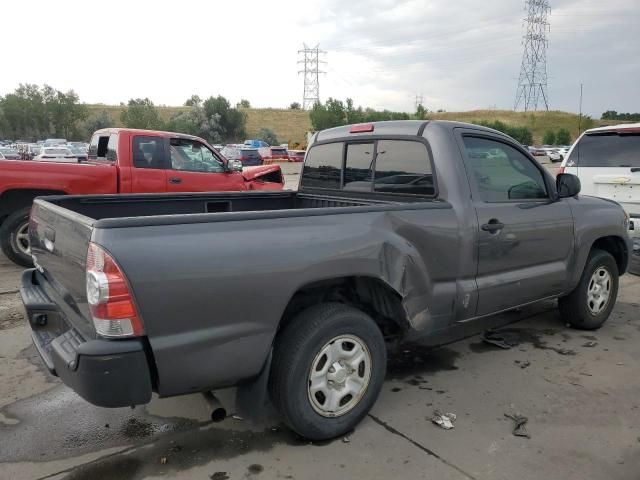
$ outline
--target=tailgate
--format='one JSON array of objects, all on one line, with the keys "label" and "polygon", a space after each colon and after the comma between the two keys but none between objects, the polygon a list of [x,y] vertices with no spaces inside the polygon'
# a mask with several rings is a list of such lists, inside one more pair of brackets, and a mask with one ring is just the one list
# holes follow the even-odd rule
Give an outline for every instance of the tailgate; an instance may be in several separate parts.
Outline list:
[{"label": "tailgate", "polygon": [[593,176],[594,190],[594,195],[600,197],[612,199],[616,201],[622,205],[629,214],[640,214],[640,173],[629,173],[629,168],[621,169],[614,170],[621,170],[620,174],[597,174]]},{"label": "tailgate", "polygon": [[88,339],[96,336],[86,299],[85,274],[86,257],[94,220],[90,218],[41,199],[36,199],[33,204],[29,228],[32,254],[36,268],[46,280],[47,293],[64,312],[69,321]]}]

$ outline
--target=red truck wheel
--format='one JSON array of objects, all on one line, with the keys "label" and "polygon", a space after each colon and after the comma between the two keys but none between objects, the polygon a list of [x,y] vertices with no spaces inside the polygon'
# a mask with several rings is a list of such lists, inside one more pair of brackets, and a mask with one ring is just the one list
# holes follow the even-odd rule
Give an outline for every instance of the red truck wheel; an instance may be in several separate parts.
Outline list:
[{"label": "red truck wheel", "polygon": [[13,213],[4,221],[0,227],[0,245],[5,255],[16,264],[27,267],[32,267],[33,263],[31,258],[28,234],[28,227],[30,207],[26,207]]}]

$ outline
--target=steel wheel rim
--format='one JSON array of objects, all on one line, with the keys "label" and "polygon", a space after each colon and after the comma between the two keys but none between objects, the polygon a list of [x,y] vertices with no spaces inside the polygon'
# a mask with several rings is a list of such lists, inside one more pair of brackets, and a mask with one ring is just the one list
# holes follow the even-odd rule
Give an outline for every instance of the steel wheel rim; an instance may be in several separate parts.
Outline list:
[{"label": "steel wheel rim", "polygon": [[26,255],[30,255],[30,245],[28,229],[29,224],[28,221],[18,227],[16,232],[15,239],[16,247],[21,253]]},{"label": "steel wheel rim", "polygon": [[608,270],[604,267],[600,267],[595,270],[590,279],[587,290],[587,306],[591,314],[595,316],[599,314],[606,309],[611,297],[612,277]]},{"label": "steel wheel rim", "polygon": [[315,357],[311,364],[308,377],[308,397],[314,411],[324,417],[339,417],[349,412],[359,403],[366,392],[371,378],[372,364],[371,354],[364,341],[355,335],[340,335],[332,339],[323,346]]}]

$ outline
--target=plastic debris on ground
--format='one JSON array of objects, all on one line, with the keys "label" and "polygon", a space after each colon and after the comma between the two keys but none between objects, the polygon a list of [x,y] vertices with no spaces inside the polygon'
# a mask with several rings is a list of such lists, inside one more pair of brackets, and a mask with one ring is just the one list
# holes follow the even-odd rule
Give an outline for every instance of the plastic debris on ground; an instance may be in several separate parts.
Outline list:
[{"label": "plastic debris on ground", "polygon": [[485,342],[503,349],[509,349],[520,344],[518,332],[500,331],[493,331],[489,330],[484,332],[480,338]]},{"label": "plastic debris on ground", "polygon": [[456,414],[452,413],[442,413],[437,410],[435,410],[431,419],[432,422],[442,428],[448,430],[454,428],[454,423],[456,419]]},{"label": "plastic debris on ground", "polygon": [[523,416],[519,414],[509,414],[505,413],[504,415],[508,418],[512,419],[515,423],[513,431],[512,430],[513,435],[521,437],[532,438],[526,429],[526,423],[528,422],[528,418]]}]

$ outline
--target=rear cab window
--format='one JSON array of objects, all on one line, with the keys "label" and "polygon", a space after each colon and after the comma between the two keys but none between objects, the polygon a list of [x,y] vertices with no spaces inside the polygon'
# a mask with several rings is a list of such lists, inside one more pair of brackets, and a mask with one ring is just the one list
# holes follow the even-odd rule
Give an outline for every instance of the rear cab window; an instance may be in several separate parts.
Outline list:
[{"label": "rear cab window", "polygon": [[627,133],[622,130],[617,131],[606,131],[584,135],[578,142],[574,148],[567,162],[567,166],[584,167],[640,167],[640,131],[632,131]]},{"label": "rear cab window", "polygon": [[117,159],[118,133],[112,133],[110,134],[97,134],[92,137],[89,147],[88,154],[88,159],[91,160],[115,162]]},{"label": "rear cab window", "polygon": [[405,195],[417,195],[431,197],[437,195],[430,155],[426,145],[420,140],[384,139],[366,139],[368,140],[330,143],[312,146],[307,155],[301,183],[303,187],[338,189],[346,191],[372,192]]}]

